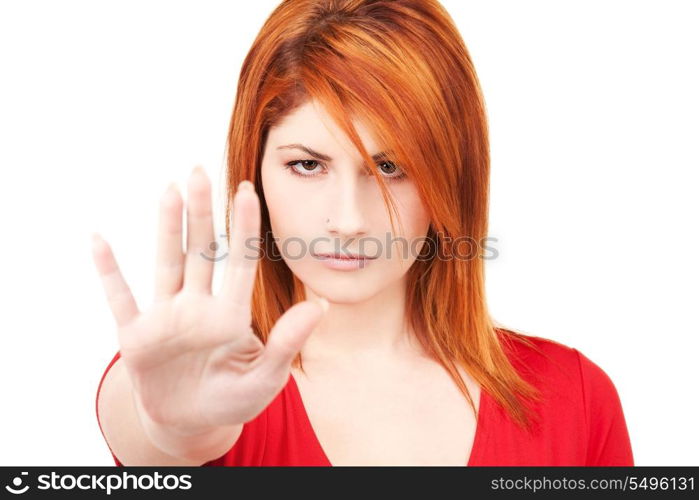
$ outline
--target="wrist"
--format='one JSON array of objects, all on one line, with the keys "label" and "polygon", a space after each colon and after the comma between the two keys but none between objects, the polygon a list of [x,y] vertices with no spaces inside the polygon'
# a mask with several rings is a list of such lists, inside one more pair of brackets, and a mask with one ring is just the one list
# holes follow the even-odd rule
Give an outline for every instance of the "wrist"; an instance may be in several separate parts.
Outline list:
[{"label": "wrist", "polygon": [[132,395],[138,418],[146,435],[154,446],[171,456],[182,459],[203,463],[222,455],[232,447],[239,433],[238,431],[243,425],[217,426],[185,427],[167,425],[153,420],[141,404],[137,394],[133,390]]}]

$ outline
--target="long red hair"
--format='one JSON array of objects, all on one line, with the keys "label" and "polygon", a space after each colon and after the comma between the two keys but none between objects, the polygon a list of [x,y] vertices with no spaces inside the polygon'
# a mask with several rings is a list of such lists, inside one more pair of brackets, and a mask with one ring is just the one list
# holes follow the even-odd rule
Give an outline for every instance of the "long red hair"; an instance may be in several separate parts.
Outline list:
[{"label": "long red hair", "polygon": [[[406,306],[409,323],[425,350],[449,372],[475,412],[475,405],[456,367],[461,365],[519,425],[530,427],[534,416],[527,402],[539,399],[539,392],[516,371],[505,351],[510,342],[522,342],[534,347],[525,335],[496,326],[488,313],[484,290],[484,259],[444,258],[449,242],[467,236],[471,242],[484,242],[487,235],[490,155],[484,99],[470,55],[449,13],[435,0],[283,0],[267,19],[243,62],[227,142],[227,214],[231,209],[233,196],[240,180],[252,180],[261,199],[263,247],[252,298],[253,329],[264,343],[278,318],[295,303],[305,299],[303,287],[282,259],[268,259],[274,243],[259,174],[268,129],[309,98],[321,103],[363,156],[366,165],[374,165],[352,124],[351,116],[359,116],[370,126],[375,138],[416,185],[432,220],[427,237],[434,245],[424,245],[423,252],[408,271]],[[381,188],[394,232],[393,207],[383,178],[370,168]],[[230,242],[230,220],[226,216],[226,231]],[[303,367],[300,352],[293,362]]]}]

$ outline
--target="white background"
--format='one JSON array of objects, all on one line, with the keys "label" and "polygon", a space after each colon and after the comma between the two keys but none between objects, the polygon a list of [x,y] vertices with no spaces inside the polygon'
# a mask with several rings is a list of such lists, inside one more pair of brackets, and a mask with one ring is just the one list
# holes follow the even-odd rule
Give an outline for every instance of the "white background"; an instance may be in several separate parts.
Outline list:
[{"label": "white background", "polygon": [[[493,317],[505,325],[578,348],[610,375],[621,396],[637,465],[699,465],[697,382],[699,243],[697,235],[698,97],[696,3],[688,1],[443,1],[468,46],[485,92],[492,137],[491,236],[497,238],[498,258],[488,262],[487,291]],[[36,2],[0,2],[0,211],[2,218],[0,373],[0,465],[114,465],[94,416],[97,384],[118,347],[115,327],[90,255],[90,235],[95,230],[109,241],[141,308],[151,303],[158,198],[169,182],[176,181],[182,191],[193,165],[203,163],[214,183],[217,235],[223,232],[224,143],[242,59],[277,0],[247,2]]]}]

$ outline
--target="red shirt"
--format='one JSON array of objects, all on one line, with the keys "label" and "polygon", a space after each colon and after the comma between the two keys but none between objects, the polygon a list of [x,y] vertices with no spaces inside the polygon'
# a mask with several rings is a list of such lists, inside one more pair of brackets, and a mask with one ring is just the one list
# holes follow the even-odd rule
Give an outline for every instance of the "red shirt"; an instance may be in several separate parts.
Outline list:
[{"label": "red shirt", "polygon": [[[632,450],[621,402],[613,382],[601,368],[576,349],[548,339],[528,336],[543,353],[516,342],[505,348],[508,356],[524,378],[542,391],[543,400],[534,406],[541,416],[541,424],[529,433],[517,426],[485,391],[481,390],[476,434],[467,466],[634,466]],[[294,378],[291,374],[287,384],[261,413],[243,426],[242,433],[232,448],[222,456],[202,465],[209,466],[331,466],[313,430]],[[96,395],[108,370],[120,355],[118,351],[105,370]],[[116,465],[123,465],[112,452]]]}]

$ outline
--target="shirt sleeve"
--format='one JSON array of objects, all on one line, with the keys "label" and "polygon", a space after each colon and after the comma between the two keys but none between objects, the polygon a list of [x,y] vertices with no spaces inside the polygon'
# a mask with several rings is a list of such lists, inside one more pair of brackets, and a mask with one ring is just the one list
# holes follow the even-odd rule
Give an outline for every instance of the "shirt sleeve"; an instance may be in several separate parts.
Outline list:
[{"label": "shirt sleeve", "polygon": [[103,432],[99,418],[99,414],[98,403],[100,390],[107,373],[120,356],[120,352],[117,352],[113,359],[111,361],[106,368],[102,376],[98,385],[95,404],[96,417],[100,431],[108,447],[116,466],[123,466],[119,459],[115,456],[109,445]]},{"label": "shirt sleeve", "polygon": [[578,356],[584,402],[587,440],[586,466],[634,466],[633,454],[626,422],[619,395],[610,377],[596,364],[575,348]]}]

